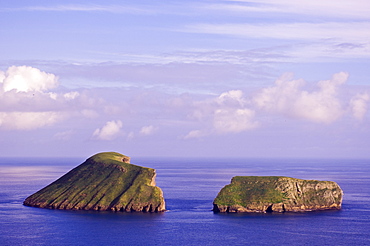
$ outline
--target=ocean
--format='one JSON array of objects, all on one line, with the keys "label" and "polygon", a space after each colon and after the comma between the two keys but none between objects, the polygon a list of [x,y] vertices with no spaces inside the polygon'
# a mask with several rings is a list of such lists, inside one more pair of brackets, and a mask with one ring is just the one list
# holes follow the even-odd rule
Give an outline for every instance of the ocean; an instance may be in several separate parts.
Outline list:
[{"label": "ocean", "polygon": [[[84,158],[0,158],[0,245],[215,245],[370,245],[370,160],[318,159],[225,159],[131,158],[131,163],[157,169],[156,183],[163,191],[168,211],[163,213],[126,213],[54,210],[27,207],[22,205],[24,199],[53,181],[84,161]],[[231,178],[238,175],[251,175],[266,176],[273,175],[307,179],[328,180],[337,182],[344,192],[343,209],[329,211],[275,214],[213,214],[212,209],[212,202],[221,188],[230,183]]]}]

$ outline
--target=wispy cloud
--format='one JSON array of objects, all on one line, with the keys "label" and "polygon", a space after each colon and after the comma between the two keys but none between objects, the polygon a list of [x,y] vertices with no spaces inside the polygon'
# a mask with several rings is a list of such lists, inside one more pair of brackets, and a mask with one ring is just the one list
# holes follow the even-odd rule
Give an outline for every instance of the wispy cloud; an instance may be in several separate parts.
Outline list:
[{"label": "wispy cloud", "polygon": [[225,12],[230,11],[234,13],[253,13],[253,12],[270,14],[279,14],[292,15],[292,14],[304,16],[320,16],[325,18],[346,19],[369,19],[370,6],[368,1],[364,0],[355,0],[351,1],[343,0],[336,1],[324,0],[304,0],[300,1],[282,0],[230,0],[222,3],[214,4],[209,4],[208,8]]},{"label": "wispy cloud", "polygon": [[121,14],[119,13],[132,14],[152,14],[157,13],[148,6],[144,6],[140,7],[129,5],[110,5],[88,4],[66,4],[62,5],[36,6],[29,6],[14,8],[0,8],[0,11],[29,11],[52,12],[105,12],[114,13]]},{"label": "wispy cloud", "polygon": [[332,39],[348,41],[357,41],[370,42],[370,33],[366,30],[370,30],[370,22],[351,22],[345,23],[339,22],[303,23],[297,22],[295,23],[257,23],[253,24],[245,23],[210,24],[207,23],[203,24],[198,24],[188,25],[185,29],[179,31],[224,35],[229,35],[250,38],[255,38],[262,39],[266,38],[271,39],[296,40],[319,40]]},{"label": "wispy cloud", "polygon": [[64,4],[54,5],[50,4],[46,5],[32,5],[20,7],[9,8],[3,7],[0,11],[26,11],[81,12],[102,12],[115,13],[138,14],[155,14],[159,13],[163,14],[187,16],[200,16],[206,14],[211,16],[215,15],[222,16],[226,18],[231,15],[239,14],[242,16],[246,14],[258,14],[261,19],[270,19],[274,14],[278,14],[280,18],[287,19],[293,16],[314,16],[326,19],[338,20],[342,19],[363,20],[369,20],[370,7],[368,1],[364,0],[355,0],[349,1],[345,0],[333,1],[305,0],[301,1],[281,0],[227,0],[213,3],[209,1],[159,3],[155,2],[147,4]]},{"label": "wispy cloud", "polygon": [[152,125],[148,125],[150,126],[145,126],[141,128],[140,133],[140,135],[146,136],[154,134],[158,129],[158,128]]},{"label": "wispy cloud", "polygon": [[70,139],[74,133],[74,131],[72,130],[65,130],[67,131],[57,132],[58,133],[54,134],[54,138],[58,140],[66,141]]}]

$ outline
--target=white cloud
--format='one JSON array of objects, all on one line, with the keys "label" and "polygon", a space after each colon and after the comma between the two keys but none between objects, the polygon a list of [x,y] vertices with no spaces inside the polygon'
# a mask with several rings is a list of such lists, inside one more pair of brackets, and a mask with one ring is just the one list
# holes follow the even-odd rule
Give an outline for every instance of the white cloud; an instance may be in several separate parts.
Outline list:
[{"label": "white cloud", "polygon": [[152,135],[157,129],[158,128],[151,125],[148,126],[145,126],[141,128],[140,133],[140,134],[145,136]]},{"label": "white cloud", "polygon": [[191,116],[204,124],[206,130],[191,130],[183,139],[200,138],[212,134],[217,134],[238,133],[256,128],[260,125],[255,119],[255,110],[248,108],[249,103],[247,99],[243,96],[243,92],[240,90],[231,90],[220,94],[218,97],[211,100],[206,100],[201,102],[195,103],[196,108]]},{"label": "white cloud", "polygon": [[370,99],[370,97],[368,93],[360,93],[356,95],[350,100],[351,113],[352,112],[354,118],[358,120],[362,120],[367,112],[368,108],[368,103]]},{"label": "white cloud", "polygon": [[236,105],[242,105],[246,102],[245,101],[243,97],[243,92],[240,90],[230,90],[230,91],[222,93],[217,99],[217,102],[221,105],[229,105],[227,104]]},{"label": "white cloud", "polygon": [[5,73],[6,72],[0,71],[0,83],[3,83],[4,79],[6,78]]},{"label": "white cloud", "polygon": [[52,109],[57,97],[57,93],[45,92],[49,89],[54,88],[58,85],[58,81],[55,75],[43,72],[36,68],[25,66],[13,66],[8,68],[6,72],[0,72],[0,80],[3,84],[0,84],[0,129],[23,130],[30,130],[44,127],[52,125],[61,120],[66,118],[65,112],[59,112]]},{"label": "white cloud", "polygon": [[217,133],[237,133],[252,129],[257,127],[258,123],[254,120],[255,114],[254,110],[247,108],[248,103],[241,90],[232,90],[227,92],[222,93],[216,100],[218,104],[218,108],[214,111],[213,120],[213,127]]},{"label": "white cloud", "polygon": [[5,129],[16,130],[30,130],[43,127],[52,125],[61,120],[65,118],[65,114],[58,112],[0,112],[0,127]]},{"label": "white cloud", "polygon": [[56,100],[57,100],[58,96],[58,95],[59,94],[50,92],[48,93],[47,93],[51,99]]},{"label": "white cloud", "polygon": [[344,116],[348,116],[349,112],[356,120],[362,120],[368,111],[368,104],[370,100],[370,95],[367,93],[359,93],[351,98],[352,91],[341,90],[342,86],[348,81],[349,73],[341,72],[333,75],[331,79],[319,81],[315,84],[308,84],[302,79],[294,79],[293,73],[286,73],[276,80],[273,86],[262,88],[249,97],[245,96],[241,90],[233,90],[222,93],[217,97],[201,101],[195,102],[193,111],[189,118],[198,122],[202,126],[188,132],[182,139],[200,138],[215,134],[234,134],[252,130],[260,127],[268,116],[287,117],[308,121],[321,124],[331,124],[338,121]]},{"label": "white cloud", "polygon": [[115,121],[109,121],[101,128],[96,129],[93,134],[93,137],[99,140],[112,140],[116,138],[120,133],[120,131],[122,127],[123,126],[121,121],[119,120]]},{"label": "white cloud", "polygon": [[13,66],[9,67],[2,77],[3,77],[3,89],[5,93],[14,89],[18,92],[43,92],[56,87],[58,84],[58,78],[53,74],[48,73],[40,71],[39,69],[27,66]]},{"label": "white cloud", "polygon": [[215,111],[214,116],[213,125],[216,132],[221,133],[237,133],[256,128],[259,124],[254,120],[255,114],[253,110],[245,108],[241,109],[232,109],[219,109]]},{"label": "white cloud", "polygon": [[281,113],[293,117],[305,119],[315,122],[328,124],[333,122],[340,118],[344,114],[344,110],[338,97],[336,88],[346,82],[349,74],[342,72],[332,76],[332,80],[321,81],[316,85],[320,88],[318,90],[310,92],[302,89],[305,84],[304,80],[292,80],[292,74],[285,74],[275,82],[275,86],[262,89],[261,92],[254,96],[253,100],[257,107],[272,113]]},{"label": "white cloud", "polygon": [[71,116],[85,116],[84,111],[90,111],[96,104],[93,99],[86,96],[80,98],[80,93],[76,91],[68,92],[63,94],[48,91],[58,86],[58,78],[53,74],[40,71],[39,69],[27,66],[11,66],[4,72],[0,70],[0,129],[25,130],[29,130],[36,129],[52,125]]},{"label": "white cloud", "polygon": [[80,94],[78,93],[80,92],[74,91],[66,93],[63,95],[66,100],[72,100],[76,99]]},{"label": "white cloud", "polygon": [[275,86],[262,89],[262,91],[256,95],[253,99],[256,105],[261,108],[267,111],[283,111],[288,104],[289,106],[289,101],[292,101],[294,96],[298,93],[300,87],[304,84],[304,80],[290,80],[293,78],[293,74],[289,73],[288,72],[275,81]]}]

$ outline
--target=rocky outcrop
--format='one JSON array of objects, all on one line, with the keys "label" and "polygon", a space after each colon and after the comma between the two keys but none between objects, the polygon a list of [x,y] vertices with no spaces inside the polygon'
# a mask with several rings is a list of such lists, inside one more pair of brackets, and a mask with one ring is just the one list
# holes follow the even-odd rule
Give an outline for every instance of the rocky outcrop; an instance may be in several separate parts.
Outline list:
[{"label": "rocky outcrop", "polygon": [[222,188],[213,203],[214,206],[213,211],[217,213],[220,212],[295,212],[334,209],[340,209],[342,202],[343,192],[337,183],[330,181],[304,180],[287,177],[273,176],[237,176],[232,178],[231,183]]},{"label": "rocky outcrop", "polygon": [[133,211],[154,212],[158,212],[165,211],[165,204],[161,188],[155,186],[155,178],[156,174],[154,169],[137,166],[129,163],[131,158],[111,151],[94,155],[78,166],[54,182],[30,196],[24,201],[24,205],[35,207],[55,209],[80,210],[117,211],[129,212]]}]

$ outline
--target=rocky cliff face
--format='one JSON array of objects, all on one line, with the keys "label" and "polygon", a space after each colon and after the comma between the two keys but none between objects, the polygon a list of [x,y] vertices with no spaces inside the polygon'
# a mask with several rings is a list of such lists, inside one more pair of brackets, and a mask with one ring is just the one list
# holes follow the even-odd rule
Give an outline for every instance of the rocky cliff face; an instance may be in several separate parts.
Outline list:
[{"label": "rocky cliff face", "polygon": [[340,209],[342,202],[343,192],[336,182],[328,181],[304,180],[286,177],[270,176],[237,176],[232,179],[231,184],[225,186],[214,200],[213,212],[291,212],[308,211],[332,209]]},{"label": "rocky cliff face", "polygon": [[165,204],[161,188],[155,186],[155,170],[150,168],[146,168],[130,164],[130,158],[120,154],[112,152],[107,152],[94,155],[78,166],[54,182],[30,196],[24,201],[24,205],[35,207],[55,209],[82,210],[119,211],[131,212],[132,211],[159,212],[165,210]]}]

